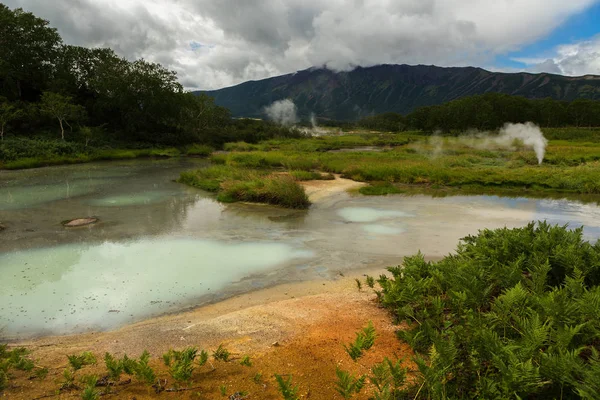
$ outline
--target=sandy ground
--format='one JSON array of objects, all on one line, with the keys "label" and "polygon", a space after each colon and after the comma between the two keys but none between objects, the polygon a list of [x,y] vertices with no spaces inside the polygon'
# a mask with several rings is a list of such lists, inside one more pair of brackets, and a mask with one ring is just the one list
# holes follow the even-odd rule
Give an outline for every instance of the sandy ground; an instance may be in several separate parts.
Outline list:
[{"label": "sandy ground", "polygon": [[[76,383],[85,375],[106,376],[103,358],[105,351],[119,357],[125,354],[136,358],[146,349],[152,354],[151,364],[162,380],[167,379],[167,389],[174,384],[160,358],[168,349],[180,349],[190,346],[213,351],[222,343],[234,356],[229,362],[211,360],[210,364],[196,368],[189,390],[157,393],[146,385],[136,382],[116,386],[102,398],[133,399],[167,398],[176,399],[224,399],[238,392],[246,392],[248,399],[280,399],[273,374],[291,375],[302,399],[334,399],[342,397],[335,391],[336,365],[355,374],[367,374],[372,366],[386,357],[411,359],[410,349],[397,339],[391,316],[376,303],[373,290],[363,286],[362,292],[357,289],[355,277],[364,281],[365,273],[377,277],[385,270],[358,270],[346,277],[339,276],[336,281],[322,280],[283,285],[237,296],[228,300],[177,314],[152,319],[108,332],[99,332],[68,336],[47,337],[10,344],[29,348],[37,365],[50,368],[45,380],[30,379],[30,373],[16,372],[9,388],[0,393],[0,398],[20,399],[53,398],[64,399],[81,398],[81,388],[58,392],[63,372],[68,366],[66,356],[92,350],[98,358],[97,365],[87,366],[76,373]],[[350,359],[342,346],[354,340],[356,332],[366,325],[371,320],[378,334],[375,346],[356,362]],[[313,202],[362,184],[337,177],[335,181],[304,182],[304,186]],[[368,385],[355,399],[367,399],[374,388]],[[239,360],[246,355],[251,356],[252,366],[241,366]]]},{"label": "sandy ground", "polygon": [[362,187],[367,183],[357,182],[349,179],[341,178],[340,175],[334,175],[336,179],[334,180],[305,181],[300,183],[304,188],[311,202],[315,203],[320,201],[327,197],[328,197],[350,190]]}]

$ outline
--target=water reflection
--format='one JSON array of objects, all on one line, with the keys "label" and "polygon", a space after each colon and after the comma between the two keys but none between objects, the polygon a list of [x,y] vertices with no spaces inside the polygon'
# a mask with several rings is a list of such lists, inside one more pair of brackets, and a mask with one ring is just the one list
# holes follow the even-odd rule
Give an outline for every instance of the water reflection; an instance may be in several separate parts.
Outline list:
[{"label": "water reflection", "polygon": [[[190,160],[139,161],[113,162],[22,171],[0,171],[0,221],[9,227],[0,234],[0,325],[7,336],[111,328],[134,320],[183,308],[203,301],[288,281],[337,276],[338,272],[368,265],[384,266],[398,264],[403,257],[421,251],[430,257],[441,257],[453,251],[459,239],[485,228],[522,226],[533,220],[547,220],[552,223],[584,225],[587,239],[600,237],[600,209],[596,205],[564,200],[509,198],[494,196],[463,196],[436,198],[424,195],[371,197],[342,194],[323,200],[305,212],[251,204],[219,204],[210,194],[172,182],[182,170],[202,167],[206,162]],[[68,230],[59,223],[64,220],[91,215],[100,217],[100,224]]]},{"label": "water reflection", "polygon": [[112,328],[120,324],[179,307],[189,306],[192,301],[206,294],[223,290],[230,282],[239,280],[251,273],[260,273],[274,268],[292,260],[312,257],[312,252],[281,243],[237,243],[190,239],[143,239],[131,242],[107,242],[95,245],[69,245],[10,253],[0,256],[3,274],[7,279],[0,293],[0,326],[6,326],[9,333],[69,332],[80,327],[99,329]]}]

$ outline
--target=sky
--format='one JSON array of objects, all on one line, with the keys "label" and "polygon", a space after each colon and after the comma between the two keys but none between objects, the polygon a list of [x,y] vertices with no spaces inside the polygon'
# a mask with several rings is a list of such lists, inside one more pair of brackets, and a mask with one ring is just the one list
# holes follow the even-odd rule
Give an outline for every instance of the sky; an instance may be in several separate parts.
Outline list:
[{"label": "sky", "polygon": [[395,64],[454,66],[475,66],[494,71],[511,72],[521,71],[557,73],[576,76],[600,73],[600,0],[0,0],[11,8],[20,7],[50,21],[62,36],[65,43],[89,47],[110,47],[127,59],[143,58],[163,65],[177,72],[181,83],[188,89],[216,89],[244,82],[293,72],[315,66],[347,71],[357,66],[370,66],[384,63]]}]

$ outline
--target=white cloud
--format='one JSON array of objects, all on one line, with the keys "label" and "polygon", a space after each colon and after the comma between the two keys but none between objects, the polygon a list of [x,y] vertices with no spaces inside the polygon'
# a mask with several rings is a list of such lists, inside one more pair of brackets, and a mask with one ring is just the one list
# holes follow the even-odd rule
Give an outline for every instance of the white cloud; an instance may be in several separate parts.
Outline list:
[{"label": "white cloud", "polygon": [[[3,0],[10,7],[22,7],[48,20],[57,27],[67,43],[91,46],[111,46],[120,54],[129,58],[141,57],[162,63],[178,72],[182,83],[189,88],[210,89],[326,64],[332,68],[345,69],[355,65],[367,66],[382,63],[433,64],[445,66],[456,65],[489,65],[496,55],[509,52],[531,43],[548,34],[570,16],[581,12],[598,0],[266,0],[56,0],[50,1],[28,0]],[[557,50],[560,71],[593,72],[598,62],[597,41],[568,46]]]},{"label": "white cloud", "polygon": [[525,64],[530,72],[545,72],[554,73],[571,76],[580,76],[589,74],[600,75],[600,34],[590,39],[570,44],[559,45],[548,57],[515,58],[512,60]]}]

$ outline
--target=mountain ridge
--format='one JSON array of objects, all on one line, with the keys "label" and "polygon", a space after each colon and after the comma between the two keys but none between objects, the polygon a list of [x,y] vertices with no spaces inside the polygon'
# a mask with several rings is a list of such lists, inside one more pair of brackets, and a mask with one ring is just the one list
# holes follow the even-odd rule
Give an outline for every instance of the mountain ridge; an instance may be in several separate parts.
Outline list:
[{"label": "mountain ridge", "polygon": [[299,117],[306,118],[313,114],[320,118],[339,120],[353,120],[369,115],[391,112],[406,114],[419,107],[440,104],[463,97],[492,92],[521,96],[532,99],[551,97],[558,100],[570,101],[580,98],[600,100],[600,76],[588,75],[573,77],[547,73],[521,73],[491,72],[479,67],[439,67],[430,65],[383,64],[370,67],[357,67],[350,71],[333,71],[329,69],[314,67],[292,73],[259,80],[249,81],[223,89],[197,92],[206,94],[214,98],[217,105],[227,107],[235,117],[265,117],[264,108],[275,101],[289,98],[297,105]]}]

